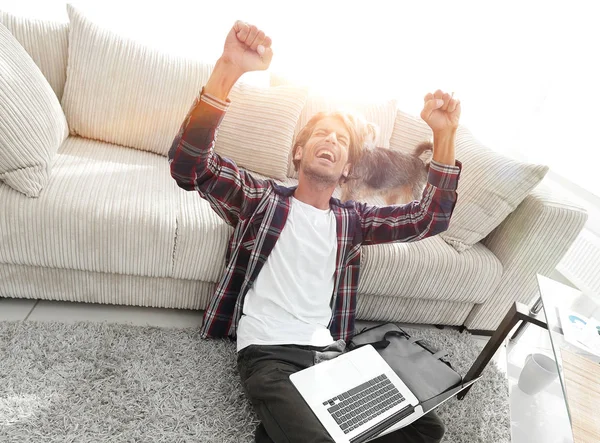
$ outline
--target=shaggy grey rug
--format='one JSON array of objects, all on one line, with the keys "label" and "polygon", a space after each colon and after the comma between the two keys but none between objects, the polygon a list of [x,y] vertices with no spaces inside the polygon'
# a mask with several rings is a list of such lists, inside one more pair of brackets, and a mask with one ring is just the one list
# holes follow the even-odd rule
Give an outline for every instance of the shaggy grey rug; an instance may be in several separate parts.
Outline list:
[{"label": "shaggy grey rug", "polygon": [[[257,421],[250,404],[245,398],[237,375],[235,344],[228,340],[201,340],[196,329],[170,329],[103,323],[82,322],[71,324],[52,322],[0,322],[0,442],[252,442]],[[445,442],[510,442],[508,394],[507,382],[498,369],[491,364],[463,402],[454,399],[437,409],[447,427]],[[465,374],[478,352],[470,335],[452,330],[408,330],[436,347],[445,349],[458,372]]]}]

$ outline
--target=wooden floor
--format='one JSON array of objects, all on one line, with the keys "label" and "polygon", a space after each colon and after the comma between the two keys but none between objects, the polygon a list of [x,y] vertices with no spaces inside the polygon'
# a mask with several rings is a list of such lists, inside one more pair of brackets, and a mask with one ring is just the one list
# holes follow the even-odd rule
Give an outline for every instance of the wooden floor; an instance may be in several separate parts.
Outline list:
[{"label": "wooden floor", "polygon": [[566,389],[573,429],[574,443],[600,443],[600,415],[598,411],[600,404],[600,365],[562,348],[561,352]]}]

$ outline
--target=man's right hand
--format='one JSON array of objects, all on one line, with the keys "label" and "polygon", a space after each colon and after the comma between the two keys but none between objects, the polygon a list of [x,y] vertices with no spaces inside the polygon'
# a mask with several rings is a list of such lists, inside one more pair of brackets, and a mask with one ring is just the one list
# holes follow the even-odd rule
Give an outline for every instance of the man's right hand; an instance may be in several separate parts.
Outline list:
[{"label": "man's right hand", "polygon": [[258,29],[241,21],[237,21],[230,31],[226,39],[222,56],[218,60],[208,81],[204,88],[204,92],[222,100],[226,100],[231,89],[237,81],[244,73],[257,70],[266,70],[270,65],[273,55],[271,47],[271,39]]},{"label": "man's right hand", "polygon": [[265,35],[263,31],[254,26],[241,21],[236,21],[226,38],[224,49],[221,59],[225,62],[240,75],[249,71],[266,70],[269,66],[273,56],[273,52],[271,48],[271,38]]}]

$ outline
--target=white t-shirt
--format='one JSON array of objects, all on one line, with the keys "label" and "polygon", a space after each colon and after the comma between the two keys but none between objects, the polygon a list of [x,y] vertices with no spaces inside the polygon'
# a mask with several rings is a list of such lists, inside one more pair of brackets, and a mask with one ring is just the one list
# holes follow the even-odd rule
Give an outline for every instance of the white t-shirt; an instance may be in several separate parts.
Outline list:
[{"label": "white t-shirt", "polygon": [[330,332],[327,327],[333,314],[330,305],[334,287],[334,275],[337,251],[336,218],[330,209],[322,210],[302,202],[293,197],[286,223],[273,249],[252,286],[247,293],[244,302],[243,313],[237,328],[237,351],[253,344],[268,345],[289,344],[325,346],[334,342]]}]

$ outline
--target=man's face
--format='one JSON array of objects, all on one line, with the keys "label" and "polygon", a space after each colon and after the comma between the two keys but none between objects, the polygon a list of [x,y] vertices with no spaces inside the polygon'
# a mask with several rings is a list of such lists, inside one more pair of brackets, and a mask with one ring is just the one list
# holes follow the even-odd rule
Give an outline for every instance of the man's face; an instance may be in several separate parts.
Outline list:
[{"label": "man's face", "polygon": [[334,117],[327,117],[322,119],[316,124],[310,137],[307,141],[304,146],[299,147],[296,153],[295,159],[300,160],[300,171],[306,176],[324,183],[331,184],[337,184],[342,176],[347,176],[351,165],[348,163],[349,151],[350,135],[342,121]]}]

